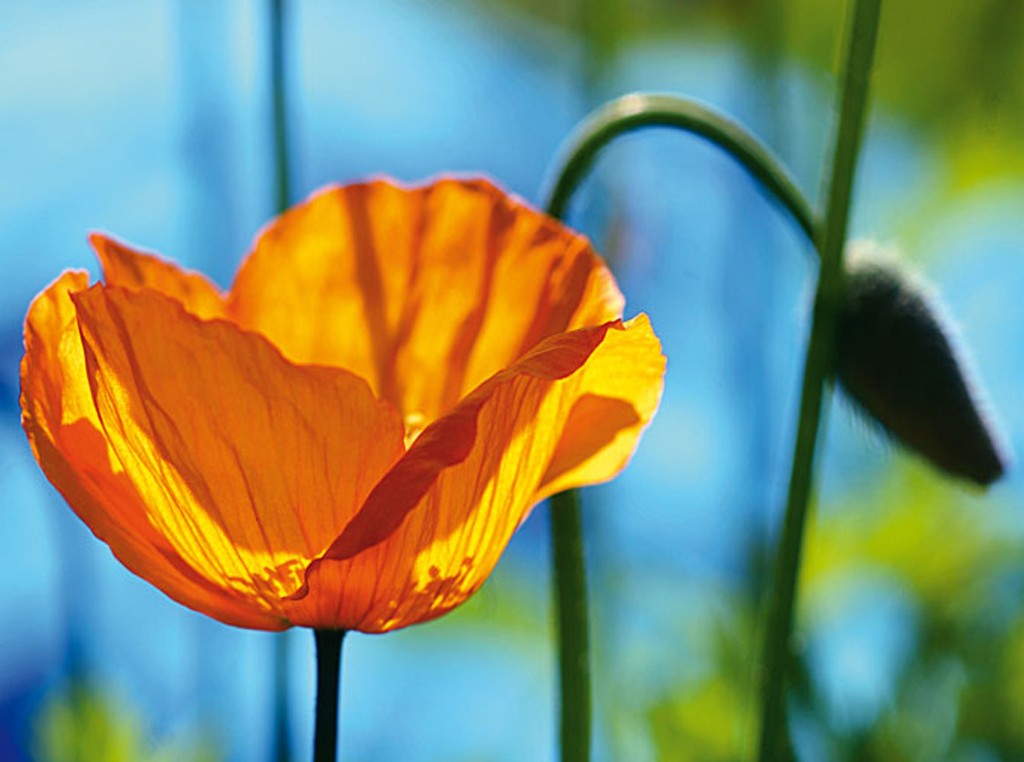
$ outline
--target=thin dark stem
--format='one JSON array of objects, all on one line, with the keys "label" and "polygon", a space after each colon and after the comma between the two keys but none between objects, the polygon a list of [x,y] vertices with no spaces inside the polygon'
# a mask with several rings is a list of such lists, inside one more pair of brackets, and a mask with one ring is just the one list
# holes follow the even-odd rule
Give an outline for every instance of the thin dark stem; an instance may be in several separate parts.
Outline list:
[{"label": "thin dark stem", "polygon": [[275,190],[275,209],[279,214],[289,206],[291,198],[291,185],[287,125],[287,109],[285,65],[285,26],[286,22],[285,5],[286,0],[270,0],[271,15],[270,32],[271,84]]},{"label": "thin dark stem", "polygon": [[287,631],[273,635],[273,745],[275,762],[290,762],[292,755],[290,724],[290,707],[288,699],[288,665],[290,636]]},{"label": "thin dark stem", "polygon": [[339,706],[339,692],[342,642],[345,634],[343,630],[314,630],[317,666],[317,686],[315,716],[314,749],[313,762],[337,762],[337,749]]},{"label": "thin dark stem", "polygon": [[828,182],[828,202],[822,234],[818,240],[821,263],[810,339],[805,362],[799,419],[785,516],[780,539],[766,631],[759,754],[760,762],[774,762],[791,756],[785,709],[784,685],[791,638],[804,531],[813,479],[815,450],[827,379],[833,368],[833,335],[843,284],[842,258],[857,158],[861,141],[881,0],[855,0],[843,68],[840,112]]},{"label": "thin dark stem", "polygon": [[553,597],[557,613],[557,627],[559,642],[560,712],[560,742],[562,762],[586,762],[590,759],[591,714],[588,601],[580,503],[577,490],[569,490],[553,496],[550,507],[553,566]]},{"label": "thin dark stem", "polygon": [[[270,0],[269,10],[271,113],[271,122],[273,145],[274,213],[282,213],[290,203],[290,170],[288,150],[286,107],[285,48],[285,0]],[[290,713],[288,698],[288,659],[290,638],[287,632],[275,636],[273,648],[273,735],[274,759],[278,762],[288,762],[291,758]]]}]

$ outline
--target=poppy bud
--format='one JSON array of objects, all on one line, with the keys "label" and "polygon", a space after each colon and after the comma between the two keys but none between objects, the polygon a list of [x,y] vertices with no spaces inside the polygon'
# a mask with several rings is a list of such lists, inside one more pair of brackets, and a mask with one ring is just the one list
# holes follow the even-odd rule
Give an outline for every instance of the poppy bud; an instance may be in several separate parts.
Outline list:
[{"label": "poppy bud", "polygon": [[900,268],[895,259],[882,253],[874,242],[853,243],[846,262],[846,285],[836,333],[837,377],[850,397],[893,436],[948,473],[988,486],[1003,475],[1007,461],[991,425],[983,413],[963,357],[955,345],[953,326],[924,284]]}]

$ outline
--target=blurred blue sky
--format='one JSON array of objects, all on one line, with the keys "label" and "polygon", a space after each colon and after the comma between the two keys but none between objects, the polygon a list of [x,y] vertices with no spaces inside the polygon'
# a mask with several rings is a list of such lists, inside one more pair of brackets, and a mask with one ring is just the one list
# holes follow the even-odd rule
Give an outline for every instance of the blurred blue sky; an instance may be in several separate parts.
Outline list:
[{"label": "blurred blue sky", "polygon": [[[269,635],[229,629],[185,610],[125,571],[76,519],[37,469],[18,423],[17,394],[22,319],[31,297],[67,267],[96,268],[85,241],[89,230],[100,229],[209,273],[225,285],[271,208],[265,9],[261,2],[51,1],[3,5],[0,31],[0,248],[6,273],[0,284],[0,559],[0,759],[14,758],[32,728],[30,717],[63,678],[70,648],[81,654],[98,683],[140,714],[157,738],[211,729],[233,760],[262,760],[269,745]],[[771,531],[784,493],[813,258],[798,231],[729,160],[696,139],[654,131],[625,139],[603,158],[573,207],[573,220],[612,257],[628,300],[627,313],[649,311],[670,361],[663,406],[630,469],[616,483],[591,491],[588,518],[599,612],[598,648],[605,682],[599,748],[608,755],[609,714],[621,713],[631,760],[651,754],[630,716],[652,691],[701,669],[677,643],[687,618],[715,617],[715,594],[742,584],[749,544]],[[361,0],[300,3],[292,20],[291,115],[296,188],[302,197],[320,185],[384,173],[409,181],[446,171],[484,172],[527,199],[535,199],[556,149],[592,99],[580,86],[580,45],[566,34],[509,14],[486,14],[470,4]],[[341,747],[346,759],[465,760],[543,760],[553,757],[554,666],[548,643],[545,516],[538,514],[520,531],[496,575],[464,613],[385,637],[352,636],[346,646]],[[853,219],[853,234],[903,241],[955,314],[1013,450],[1024,452],[1020,294],[1024,292],[1024,183],[987,184],[931,202],[945,181],[942,155],[891,114],[873,113]],[[737,116],[767,139],[814,198],[828,131],[832,84],[825,74],[784,65],[774,104],[742,51],[724,42],[674,38],[626,51],[603,87],[609,94],[640,88],[694,94]],[[830,411],[822,461],[823,506],[878,477],[894,454],[840,404]],[[907,614],[897,593],[881,591],[883,616],[873,633],[854,629],[812,657],[837,686],[849,678],[840,668],[863,657],[882,673],[907,645],[890,633]],[[311,637],[293,633],[295,747],[307,749],[312,691]],[[991,492],[978,518],[1022,530],[1005,508],[1020,501],[1024,479],[1015,475]],[[880,688],[871,670],[862,670],[867,706]]]}]

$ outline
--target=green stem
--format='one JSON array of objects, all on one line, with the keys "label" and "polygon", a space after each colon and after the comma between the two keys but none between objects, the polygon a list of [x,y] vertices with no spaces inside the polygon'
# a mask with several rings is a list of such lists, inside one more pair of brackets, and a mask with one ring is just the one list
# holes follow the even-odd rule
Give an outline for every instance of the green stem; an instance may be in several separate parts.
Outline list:
[{"label": "green stem", "polygon": [[577,490],[568,490],[552,497],[550,510],[553,565],[553,597],[556,608],[559,643],[560,709],[560,742],[562,762],[588,762],[590,755],[591,727],[591,711],[588,602],[580,504]]},{"label": "green stem", "polygon": [[704,105],[692,100],[672,95],[633,93],[609,102],[587,116],[570,138],[553,173],[555,181],[542,197],[547,212],[558,219],[564,218],[569,200],[602,149],[620,135],[641,129],[655,127],[668,127],[694,133],[717,145],[738,162],[782,204],[811,240],[816,240],[816,226],[811,207],[779,160],[742,126]]},{"label": "green stem", "polygon": [[[816,240],[814,219],[808,203],[779,161],[743,127],[697,102],[676,96],[635,93],[614,100],[592,112],[571,137],[553,176],[556,180],[543,198],[546,211],[553,217],[564,219],[570,198],[603,148],[622,134],[648,127],[670,127],[703,136],[732,156],[786,208],[812,241]],[[551,515],[554,600],[557,612],[560,689],[560,742],[562,762],[585,762],[589,759],[591,735],[591,699],[587,593],[579,496],[574,490],[552,497]]]},{"label": "green stem", "polygon": [[285,71],[285,0],[270,0],[270,49],[271,71],[272,126],[274,158],[275,196],[275,208],[278,213],[282,212],[289,206],[291,197],[291,184],[287,129],[287,109]]},{"label": "green stem", "polygon": [[856,166],[863,128],[881,0],[855,0],[843,68],[839,119],[828,182],[828,202],[822,233],[817,239],[821,261],[812,326],[805,362],[799,417],[785,517],[780,538],[766,632],[759,755],[760,762],[771,762],[791,756],[784,706],[785,675],[789,654],[804,529],[812,486],[816,444],[827,379],[833,368],[833,336],[843,285],[842,259]]},{"label": "green stem", "polygon": [[273,749],[273,759],[277,762],[289,762],[292,758],[290,724],[290,707],[288,699],[288,670],[290,636],[288,632],[273,634]]},{"label": "green stem", "polygon": [[[279,214],[287,208],[290,202],[290,169],[288,151],[286,107],[285,48],[285,0],[270,0],[269,12],[271,111],[271,121],[273,148],[274,210]],[[273,657],[273,735],[274,759],[278,762],[287,762],[291,759],[290,710],[288,700],[288,661],[290,638],[286,632],[274,636]]]},{"label": "green stem", "polygon": [[345,634],[343,630],[319,630],[314,630],[317,666],[317,686],[315,716],[314,749],[313,762],[337,762],[337,749],[341,655],[342,642]]}]

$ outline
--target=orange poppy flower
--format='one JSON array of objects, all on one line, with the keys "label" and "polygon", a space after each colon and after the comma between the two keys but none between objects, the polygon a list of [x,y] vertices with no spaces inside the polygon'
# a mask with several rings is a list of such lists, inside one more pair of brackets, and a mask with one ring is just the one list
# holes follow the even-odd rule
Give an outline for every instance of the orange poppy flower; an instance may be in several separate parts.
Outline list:
[{"label": "orange poppy flower", "polygon": [[105,282],[90,286],[85,272],[67,272],[35,299],[27,315],[21,372],[23,425],[43,471],[79,516],[128,568],[180,603],[229,624],[276,631],[290,626],[382,632],[435,618],[466,600],[487,578],[512,534],[537,502],[559,490],[608,480],[623,468],[659,402],[665,362],[646,316],[620,321],[623,301],[611,275],[585,239],[483,181],[449,178],[411,189],[383,180],[324,190],[276,219],[261,233],[226,295],[201,276],[97,234],[90,238],[102,265]]}]

